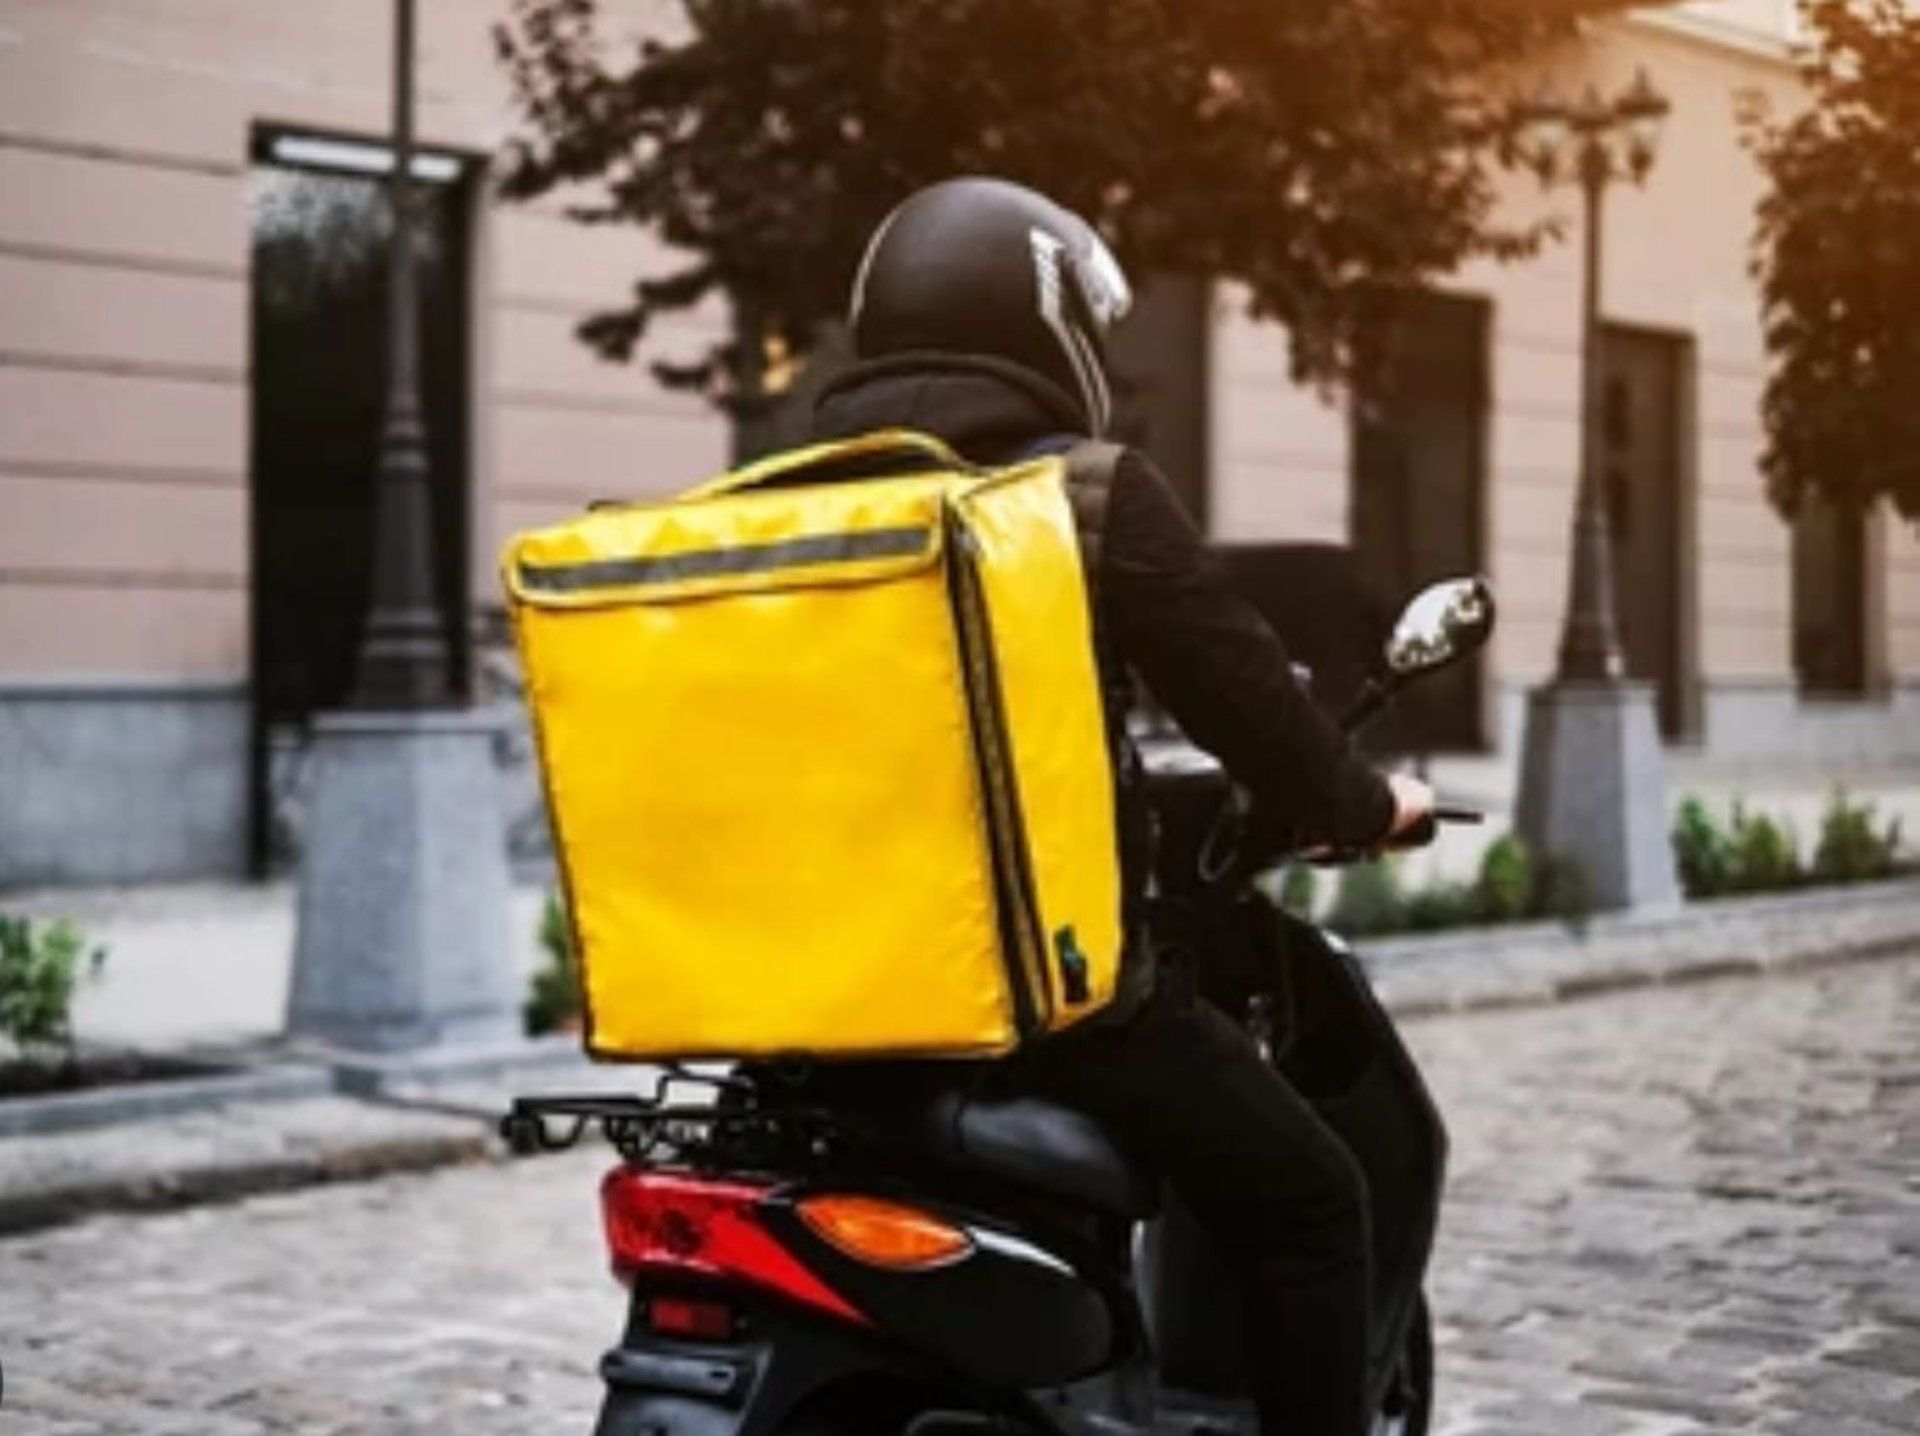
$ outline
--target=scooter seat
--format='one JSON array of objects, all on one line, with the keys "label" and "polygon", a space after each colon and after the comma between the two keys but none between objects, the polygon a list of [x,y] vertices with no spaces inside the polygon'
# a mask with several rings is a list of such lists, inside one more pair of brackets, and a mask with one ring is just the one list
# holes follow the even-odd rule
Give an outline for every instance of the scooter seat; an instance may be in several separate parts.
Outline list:
[{"label": "scooter seat", "polygon": [[991,1098],[950,1089],[937,1094],[925,1107],[927,1139],[944,1159],[971,1170],[1115,1216],[1143,1221],[1159,1210],[1158,1177],[1121,1153],[1094,1120],[1072,1109],[1031,1097]]}]

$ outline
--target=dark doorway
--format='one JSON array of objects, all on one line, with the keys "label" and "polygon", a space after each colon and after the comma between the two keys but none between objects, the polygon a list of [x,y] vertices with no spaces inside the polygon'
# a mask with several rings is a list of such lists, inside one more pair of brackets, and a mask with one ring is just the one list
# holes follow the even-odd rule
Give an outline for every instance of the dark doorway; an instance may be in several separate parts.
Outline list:
[{"label": "dark doorway", "polygon": [[1613,539],[1617,620],[1629,676],[1656,685],[1662,732],[1670,739],[1681,735],[1685,728],[1686,696],[1682,658],[1682,432],[1690,346],[1683,336],[1611,325],[1602,332],[1604,366],[1599,417],[1602,472]]},{"label": "dark doorway", "polygon": [[1800,692],[1811,697],[1860,697],[1869,693],[1867,537],[1867,515],[1858,507],[1840,507],[1809,498],[1794,521],[1792,554],[1793,655]]},{"label": "dark doorway", "polygon": [[[392,220],[383,178],[391,158],[382,147],[325,137],[264,132],[257,137],[252,184],[252,491],[253,857],[256,871],[268,864],[272,833],[271,756],[276,745],[297,741],[315,713],[343,705],[353,680],[355,651],[366,613],[371,560],[375,465],[386,387],[386,255]],[[431,464],[435,576],[457,688],[465,692],[469,662],[467,555],[470,530],[468,428],[470,205],[468,167],[450,155],[423,154],[416,166],[423,400]]]},{"label": "dark doorway", "polygon": [[[1409,292],[1383,301],[1379,372],[1356,390],[1352,405],[1350,536],[1362,580],[1393,611],[1426,583],[1484,570],[1484,501],[1490,311],[1484,301],[1430,292]],[[1481,659],[1476,659],[1415,685],[1370,732],[1369,743],[1385,751],[1472,751],[1486,747]]]},{"label": "dark doorway", "polygon": [[1208,517],[1209,283],[1197,277],[1165,274],[1152,276],[1139,293],[1133,314],[1113,332],[1110,354],[1116,398],[1113,438],[1145,450],[1162,470],[1199,528],[1204,532]]}]

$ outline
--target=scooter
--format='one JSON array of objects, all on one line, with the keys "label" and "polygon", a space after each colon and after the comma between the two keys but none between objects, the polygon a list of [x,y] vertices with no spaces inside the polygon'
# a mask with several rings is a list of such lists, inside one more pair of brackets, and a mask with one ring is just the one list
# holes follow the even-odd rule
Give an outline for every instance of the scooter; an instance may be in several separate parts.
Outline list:
[{"label": "scooter", "polygon": [[[835,1102],[817,1068],[763,1064],[732,1069],[662,1068],[651,1095],[520,1097],[501,1128],[518,1151],[565,1148],[596,1127],[623,1157],[602,1181],[601,1206],[614,1274],[632,1290],[626,1331],[599,1365],[607,1389],[595,1436],[1166,1436],[1250,1431],[1254,1423],[1226,1262],[1153,1173],[1128,1160],[1086,1116],[1033,1098],[994,1096],[957,1063],[955,1077],[874,1111]],[[1144,742],[1160,833],[1153,912],[1157,945],[1176,954],[1163,980],[1187,981],[1234,1017],[1354,1154],[1369,1182],[1375,1250],[1371,1367],[1376,1436],[1424,1436],[1433,1406],[1433,1345],[1423,1286],[1443,1185],[1446,1135],[1416,1067],[1346,944],[1269,902],[1255,878],[1303,838],[1267,826],[1211,760],[1174,740]],[[1407,606],[1384,649],[1384,661],[1344,717],[1357,726],[1412,680],[1467,656],[1491,633],[1493,597],[1480,579],[1434,584]],[[1475,821],[1476,813],[1441,808],[1437,820]],[[1316,850],[1316,862],[1362,858]]]}]

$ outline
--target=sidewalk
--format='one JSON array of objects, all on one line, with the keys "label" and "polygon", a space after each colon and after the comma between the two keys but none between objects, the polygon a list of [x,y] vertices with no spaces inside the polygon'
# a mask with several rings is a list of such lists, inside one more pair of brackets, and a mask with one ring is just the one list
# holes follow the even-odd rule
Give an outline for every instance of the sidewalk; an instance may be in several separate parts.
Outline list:
[{"label": "sidewalk", "polygon": [[[443,1164],[503,1160],[494,1124],[513,1094],[530,1091],[648,1090],[649,1070],[585,1065],[565,1038],[535,1054],[450,1069],[447,1078],[369,1095],[269,1038],[284,980],[254,975],[196,1006],[188,997],[235,959],[230,955],[197,968],[198,981],[167,994],[162,971],[151,968],[97,1008],[93,1036],[131,1028],[154,1034],[255,1039],[224,1050],[247,1065],[238,1076],[102,1090],[125,1110],[77,1127],[46,1127],[0,1138],[0,1235],[109,1210],[142,1209]],[[1379,941],[1363,946],[1363,957],[1387,1006],[1405,1021],[1491,1007],[1555,1003],[1601,991],[1861,961],[1920,949],[1920,878],[1894,882],[1696,905],[1675,913],[1598,918],[1581,934],[1552,923]],[[290,919],[290,893],[196,889],[190,903],[177,893],[90,908],[153,964],[187,933],[205,943],[221,932],[286,933]],[[153,1022],[141,1028],[133,995],[143,989],[156,1003]]]},{"label": "sidewalk", "polygon": [[[296,890],[289,881],[260,884],[211,884],[129,889],[69,889],[0,896],[0,909],[44,918],[69,917],[112,951],[102,981],[84,991],[77,1005],[77,1033],[84,1043],[158,1051],[262,1042],[277,1036],[282,1024],[293,957]],[[1825,773],[1707,763],[1681,755],[1668,761],[1669,803],[1696,794],[1721,814],[1736,800],[1790,822],[1806,856],[1818,835],[1820,817],[1837,780]],[[1409,882],[1418,885],[1431,872],[1468,876],[1486,843],[1512,826],[1514,765],[1497,760],[1445,759],[1432,764],[1430,776],[1444,797],[1486,809],[1489,822],[1477,828],[1446,827],[1432,852],[1408,859]],[[1841,780],[1854,800],[1874,800],[1883,818],[1901,816],[1910,849],[1920,844],[1920,768],[1856,772]],[[515,887],[509,917],[512,948],[523,974],[541,961],[535,935],[544,893],[538,886]]]},{"label": "sidewalk", "polygon": [[[46,918],[69,917],[111,950],[104,978],[79,999],[76,1026],[82,1044],[156,1054],[210,1056],[229,1067],[229,1076],[95,1090],[74,1104],[87,1110],[24,1116],[25,1102],[0,1106],[0,1233],[107,1209],[160,1205],[452,1161],[498,1160],[493,1122],[515,1091],[645,1087],[646,1069],[586,1066],[567,1038],[533,1049],[492,1054],[369,1090],[368,1081],[287,1044],[280,1036],[293,955],[297,890],[281,883],[34,892],[0,899],[0,908]],[[1599,918],[1581,935],[1551,923],[1368,942],[1362,952],[1388,1006],[1406,1018],[1486,1007],[1559,1001],[1597,991],[1867,958],[1920,947],[1920,879],[1886,884],[1698,905],[1676,913]],[[1794,823],[1804,849],[1811,845],[1831,784],[1825,777],[1710,768],[1681,759],[1670,764],[1670,793],[1697,794],[1721,810],[1736,797]],[[1450,833],[1447,848],[1424,860],[1450,872],[1469,869],[1487,838],[1505,829],[1511,781],[1502,765],[1447,761],[1432,770],[1442,793],[1489,809],[1486,828]],[[1847,787],[1920,835],[1920,771],[1853,776]],[[512,949],[524,973],[541,961],[535,934],[544,892],[523,886],[511,898]]]},{"label": "sidewalk", "polygon": [[[84,989],[76,1004],[76,1034],[82,1043],[157,1051],[254,1043],[274,1039],[282,1028],[294,954],[297,890],[289,880],[264,884],[222,883],[130,888],[45,890],[0,898],[0,909],[43,919],[68,918],[111,951],[101,981]],[[523,975],[541,961],[535,934],[544,894],[539,888],[515,887],[508,916],[514,956]]]},{"label": "sidewalk", "polygon": [[[206,1065],[214,1074],[89,1089],[46,1099],[0,1103],[0,1234],[70,1220],[97,1211],[171,1206],[273,1189],[503,1156],[494,1127],[513,1095],[525,1091],[631,1088],[645,1076],[631,1068],[590,1068],[570,1037],[462,1055],[444,1066],[429,1061],[391,1075],[287,1043],[282,1033],[295,944],[297,888],[283,881],[36,892],[0,897],[0,909],[46,919],[71,918],[110,953],[100,981],[85,988],[76,1002],[75,1033],[81,1047],[186,1059]],[[510,900],[511,951],[523,977],[543,960],[535,935],[545,891],[521,886]]]}]

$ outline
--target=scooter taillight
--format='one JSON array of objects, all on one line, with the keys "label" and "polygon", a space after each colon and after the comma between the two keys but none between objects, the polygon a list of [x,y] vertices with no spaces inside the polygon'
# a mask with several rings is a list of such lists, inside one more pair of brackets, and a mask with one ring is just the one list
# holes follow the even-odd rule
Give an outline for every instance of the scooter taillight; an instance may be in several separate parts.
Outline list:
[{"label": "scooter taillight", "polygon": [[865,1324],[865,1318],[789,1253],[758,1219],[758,1210],[770,1188],[621,1166],[609,1171],[601,1187],[603,1221],[615,1275],[626,1284],[646,1275],[691,1276],[756,1285],[847,1320]]}]

